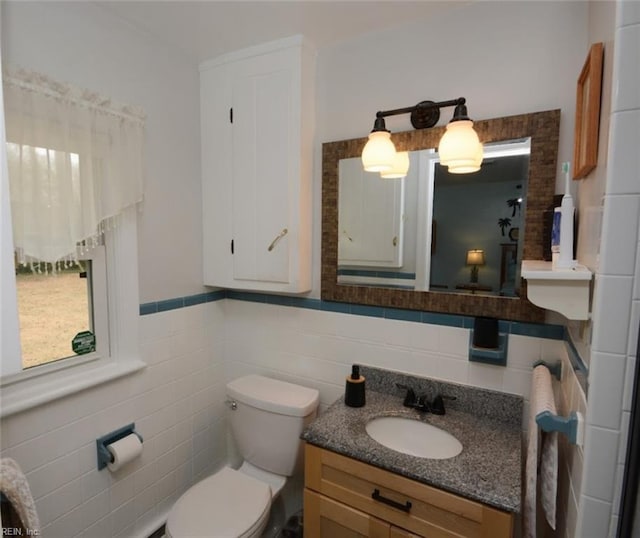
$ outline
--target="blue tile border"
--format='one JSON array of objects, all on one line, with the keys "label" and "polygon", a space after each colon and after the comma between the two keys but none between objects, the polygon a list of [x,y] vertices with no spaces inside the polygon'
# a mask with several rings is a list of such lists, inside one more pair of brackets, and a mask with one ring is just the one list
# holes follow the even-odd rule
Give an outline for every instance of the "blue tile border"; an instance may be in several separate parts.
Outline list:
[{"label": "blue tile border", "polygon": [[[316,310],[397,320],[463,328],[473,328],[474,317],[413,310],[325,301],[319,299],[233,290],[217,290],[188,296],[140,304],[139,311],[141,316],[205,303],[218,301],[226,298],[243,301],[288,306]],[[503,333],[557,340],[568,340],[564,326],[559,325],[528,323],[499,320],[499,331]],[[574,347],[573,352],[577,355]]]},{"label": "blue tile border", "polygon": [[355,276],[372,277],[394,279],[415,280],[416,276],[416,273],[398,272],[390,271],[370,270],[342,269],[338,269],[337,274],[347,276]]},{"label": "blue tile border", "polygon": [[227,297],[227,290],[219,290],[187,296],[153,302],[143,303],[139,305],[139,315],[142,316],[183,308],[220,300]]},{"label": "blue tile border", "polygon": [[589,387],[588,378],[588,369],[577,350],[570,334],[567,330],[565,339],[568,357],[576,375],[577,380],[584,392],[585,396],[587,396]]}]

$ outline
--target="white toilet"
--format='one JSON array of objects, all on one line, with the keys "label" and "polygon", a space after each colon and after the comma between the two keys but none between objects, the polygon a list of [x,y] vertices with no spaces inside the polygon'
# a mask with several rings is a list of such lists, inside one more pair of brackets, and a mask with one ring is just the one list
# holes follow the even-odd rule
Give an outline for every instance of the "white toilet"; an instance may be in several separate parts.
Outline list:
[{"label": "white toilet", "polygon": [[260,537],[267,524],[272,501],[282,489],[288,477],[292,475],[301,456],[301,443],[299,437],[305,426],[315,418],[319,399],[317,390],[257,375],[248,375],[227,383],[228,404],[232,407],[229,416],[231,430],[244,461],[238,470],[227,467],[196,484],[184,493],[170,510],[165,531],[167,538],[209,537],[214,538],[241,538]]}]

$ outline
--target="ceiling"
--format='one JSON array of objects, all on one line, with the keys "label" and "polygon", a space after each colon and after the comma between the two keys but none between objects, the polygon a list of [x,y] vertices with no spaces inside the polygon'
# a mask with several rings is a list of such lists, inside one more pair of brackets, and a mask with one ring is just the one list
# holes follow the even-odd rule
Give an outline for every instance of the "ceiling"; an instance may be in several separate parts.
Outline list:
[{"label": "ceiling", "polygon": [[128,21],[141,31],[151,34],[178,49],[191,58],[199,62],[238,49],[301,33],[319,48],[363,34],[436,16],[444,11],[469,3],[470,0],[424,0],[420,1],[380,0],[376,1],[364,0],[335,1],[327,0],[301,1],[250,1],[236,0],[228,1],[206,0],[199,1],[185,0],[138,0],[126,1],[105,0],[97,2],[99,6]]}]

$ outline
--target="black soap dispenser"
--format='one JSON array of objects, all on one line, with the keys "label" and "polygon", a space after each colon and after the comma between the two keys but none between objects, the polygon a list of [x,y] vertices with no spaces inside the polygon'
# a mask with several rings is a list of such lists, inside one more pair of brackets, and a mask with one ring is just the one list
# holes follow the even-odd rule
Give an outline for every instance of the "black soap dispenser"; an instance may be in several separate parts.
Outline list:
[{"label": "black soap dispenser", "polygon": [[351,375],[347,377],[346,381],[345,398],[345,405],[352,407],[361,407],[365,405],[365,378],[360,375],[359,366],[354,364],[352,367],[352,371]]}]

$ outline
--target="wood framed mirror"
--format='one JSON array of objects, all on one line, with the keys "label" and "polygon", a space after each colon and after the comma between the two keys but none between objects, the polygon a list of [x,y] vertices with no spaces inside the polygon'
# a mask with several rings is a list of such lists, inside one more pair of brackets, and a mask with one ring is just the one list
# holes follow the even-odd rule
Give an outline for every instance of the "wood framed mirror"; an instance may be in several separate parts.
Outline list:
[{"label": "wood framed mirror", "polygon": [[[453,293],[338,283],[339,205],[339,168],[341,160],[360,157],[367,138],[323,143],[322,190],[322,237],[321,298],[325,300],[365,305],[474,316],[485,316],[514,321],[543,322],[545,311],[535,306],[526,299],[526,282],[521,280],[519,296],[514,297],[471,293]],[[523,259],[543,260],[544,239],[543,228],[543,213],[553,204],[559,135],[560,110],[546,111],[478,121],[473,124],[483,144],[490,144],[502,141],[530,139],[530,149],[526,201],[521,217],[524,231],[519,234]],[[393,139],[398,151],[417,151],[436,147],[444,131],[444,126],[430,129],[393,133]],[[448,248],[438,240],[438,250]]]}]

